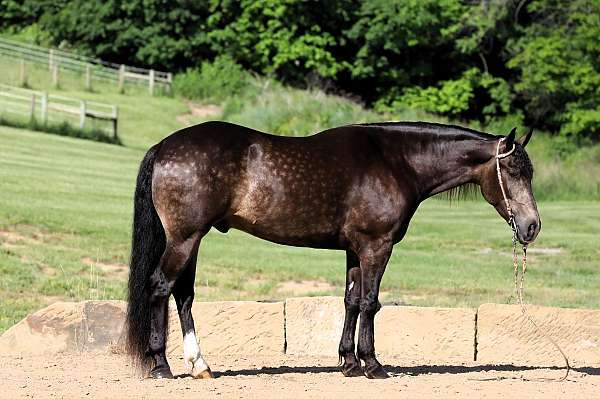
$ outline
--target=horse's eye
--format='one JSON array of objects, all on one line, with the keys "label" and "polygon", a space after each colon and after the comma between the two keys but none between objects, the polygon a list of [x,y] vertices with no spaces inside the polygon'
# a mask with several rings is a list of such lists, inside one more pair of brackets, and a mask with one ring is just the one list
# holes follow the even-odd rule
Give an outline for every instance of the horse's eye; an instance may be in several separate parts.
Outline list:
[{"label": "horse's eye", "polygon": [[511,177],[515,177],[516,178],[521,176],[521,174],[519,170],[515,169],[509,169],[508,172]]}]

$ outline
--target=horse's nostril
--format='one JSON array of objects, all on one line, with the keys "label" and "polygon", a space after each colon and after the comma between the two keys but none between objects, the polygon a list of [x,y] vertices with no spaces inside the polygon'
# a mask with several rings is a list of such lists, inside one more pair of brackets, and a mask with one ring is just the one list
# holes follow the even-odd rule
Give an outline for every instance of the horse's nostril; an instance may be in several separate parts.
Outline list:
[{"label": "horse's nostril", "polygon": [[529,225],[527,233],[527,238],[529,239],[533,238],[534,235],[537,227],[537,224],[534,222]]}]

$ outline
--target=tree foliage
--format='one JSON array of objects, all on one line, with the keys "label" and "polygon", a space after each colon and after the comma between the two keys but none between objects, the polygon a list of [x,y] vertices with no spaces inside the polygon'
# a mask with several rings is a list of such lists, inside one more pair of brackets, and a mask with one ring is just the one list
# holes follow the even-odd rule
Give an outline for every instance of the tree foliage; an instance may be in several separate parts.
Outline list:
[{"label": "tree foliage", "polygon": [[290,84],[304,85],[315,80],[337,90],[354,94],[381,109],[418,108],[454,118],[476,119],[484,123],[510,115],[522,117],[524,122],[570,137],[600,139],[600,2],[596,0],[479,0],[203,0],[58,0],[0,0],[0,29],[15,29],[35,22],[52,43],[113,61],[184,72],[223,55],[251,71],[275,77]]},{"label": "tree foliage", "polygon": [[515,95],[534,123],[546,125],[566,136],[584,136],[600,138],[600,2],[592,0],[576,0],[569,2],[557,0],[537,0],[531,2],[528,7],[532,20],[536,22],[520,28],[519,33],[507,46],[513,55],[507,62],[507,66],[518,72],[518,79],[515,83]]},{"label": "tree foliage", "polygon": [[273,75],[288,81],[296,82],[312,72],[326,78],[335,77],[344,69],[345,63],[339,56],[343,42],[338,35],[349,25],[352,13],[345,11],[357,7],[358,1],[348,0],[327,1],[267,0],[258,0],[226,1],[212,0],[210,7],[210,16],[207,21],[208,34],[207,39],[212,51],[217,54],[227,53],[244,65],[259,72]]}]

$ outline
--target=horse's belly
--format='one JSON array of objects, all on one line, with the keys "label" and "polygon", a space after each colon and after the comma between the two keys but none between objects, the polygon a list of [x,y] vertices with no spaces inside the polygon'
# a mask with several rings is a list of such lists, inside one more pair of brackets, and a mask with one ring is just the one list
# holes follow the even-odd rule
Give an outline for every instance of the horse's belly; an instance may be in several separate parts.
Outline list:
[{"label": "horse's belly", "polygon": [[322,248],[334,248],[338,247],[339,228],[333,219],[316,214],[294,213],[273,212],[261,214],[255,213],[250,214],[236,213],[226,219],[226,224],[230,227],[238,229],[260,238],[273,242],[288,245]]}]

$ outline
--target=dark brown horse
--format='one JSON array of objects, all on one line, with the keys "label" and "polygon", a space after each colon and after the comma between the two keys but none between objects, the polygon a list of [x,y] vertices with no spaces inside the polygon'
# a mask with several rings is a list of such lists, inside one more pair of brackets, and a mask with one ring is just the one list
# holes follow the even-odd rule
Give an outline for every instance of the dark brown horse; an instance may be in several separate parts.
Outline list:
[{"label": "dark brown horse", "polygon": [[[517,141],[514,130],[504,138],[454,126],[426,123],[389,123],[350,125],[332,129],[304,138],[278,137],[224,122],[208,122],[178,131],[150,149],[141,164],[136,187],[127,323],[129,352],[151,370],[150,375],[155,378],[172,377],[165,353],[168,297],[173,294],[176,301],[184,337],[184,358],[195,378],[206,378],[212,375],[200,352],[191,315],[197,254],[201,239],[213,226],[223,233],[233,227],[270,241],[287,245],[344,250],[347,256],[345,299],[345,320],[339,350],[344,376],[388,377],[375,355],[374,340],[374,317],[380,306],[378,299],[380,283],[393,247],[405,234],[411,218],[422,201],[436,194],[470,183],[478,184],[484,197],[508,221],[507,203],[512,208],[520,242],[529,243],[536,238],[541,225],[531,186],[532,166],[524,149],[532,132]],[[359,313],[360,319],[358,344],[355,352],[354,336]],[[497,174],[498,166],[508,201],[504,201]]]}]

